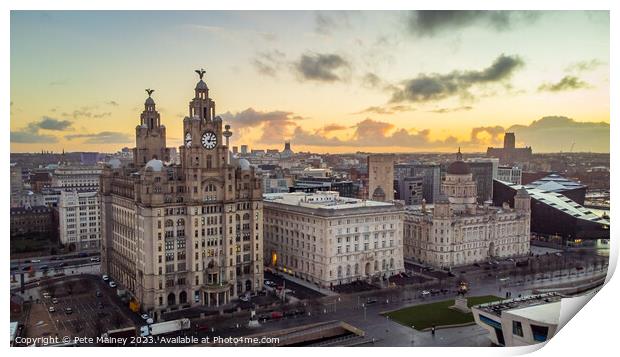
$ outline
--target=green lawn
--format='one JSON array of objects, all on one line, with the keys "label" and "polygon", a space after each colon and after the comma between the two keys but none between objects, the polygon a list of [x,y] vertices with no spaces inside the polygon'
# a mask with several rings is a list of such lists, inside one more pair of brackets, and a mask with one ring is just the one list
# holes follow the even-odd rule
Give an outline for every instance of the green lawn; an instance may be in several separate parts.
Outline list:
[{"label": "green lawn", "polygon": [[[384,314],[384,315],[406,326],[415,326],[415,330],[422,330],[434,326],[438,327],[440,326],[469,323],[474,321],[472,313],[462,313],[449,307],[454,305],[454,299],[439,302],[421,305],[413,306]],[[468,307],[480,304],[499,300],[503,300],[497,296],[488,295],[486,296],[468,297]]]}]

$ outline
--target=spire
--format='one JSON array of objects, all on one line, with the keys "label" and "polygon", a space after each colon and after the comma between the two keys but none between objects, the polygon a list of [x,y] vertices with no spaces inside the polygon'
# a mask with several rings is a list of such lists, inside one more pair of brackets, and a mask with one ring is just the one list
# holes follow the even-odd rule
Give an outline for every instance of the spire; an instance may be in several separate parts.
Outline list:
[{"label": "spire", "polygon": [[456,161],[463,161],[462,152],[461,154],[460,145],[458,148],[458,151],[456,155]]}]

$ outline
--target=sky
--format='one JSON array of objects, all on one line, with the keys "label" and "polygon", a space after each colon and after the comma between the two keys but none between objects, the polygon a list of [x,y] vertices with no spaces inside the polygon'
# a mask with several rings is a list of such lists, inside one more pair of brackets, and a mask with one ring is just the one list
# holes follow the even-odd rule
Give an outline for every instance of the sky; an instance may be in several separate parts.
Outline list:
[{"label": "sky", "polygon": [[325,153],[358,152],[454,152],[458,146],[465,152],[484,152],[488,146],[501,145],[504,131],[515,132],[518,146],[531,146],[534,152],[609,152],[610,129],[609,68],[609,11],[114,11],[11,11],[11,121],[11,152],[66,151],[89,151],[112,152],[135,145],[135,132],[148,88],[155,89],[153,96],[167,131],[167,146],[181,146],[182,124],[198,78],[194,70],[204,67],[211,97],[216,103],[216,113],[233,127],[232,145],[246,144],[251,148],[283,148],[285,140],[290,140],[293,150]]}]

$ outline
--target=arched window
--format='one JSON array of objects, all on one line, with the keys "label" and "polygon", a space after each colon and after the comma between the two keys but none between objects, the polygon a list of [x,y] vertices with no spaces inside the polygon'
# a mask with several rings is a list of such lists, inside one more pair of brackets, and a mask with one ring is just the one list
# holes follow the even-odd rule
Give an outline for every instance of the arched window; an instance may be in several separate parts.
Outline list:
[{"label": "arched window", "polygon": [[165,225],[165,227],[174,227],[174,223],[171,219],[167,219],[169,220],[166,220]]}]

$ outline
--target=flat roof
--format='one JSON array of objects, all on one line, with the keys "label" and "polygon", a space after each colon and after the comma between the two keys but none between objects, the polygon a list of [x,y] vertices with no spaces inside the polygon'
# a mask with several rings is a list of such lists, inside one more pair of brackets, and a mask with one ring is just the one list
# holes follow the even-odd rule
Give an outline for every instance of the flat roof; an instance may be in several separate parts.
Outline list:
[{"label": "flat roof", "polygon": [[[528,311],[529,308],[547,305],[554,303],[560,303],[562,296],[556,293],[552,292],[550,293],[532,295],[516,298],[483,304],[474,307],[480,310],[500,317],[504,311],[505,312],[513,313],[516,315],[531,318],[537,320],[542,321],[539,316],[551,318],[553,317],[553,312],[556,307],[547,307],[551,311],[546,311],[545,308],[535,309]],[[556,324],[559,317],[559,310],[560,306],[557,306],[558,311],[557,312],[558,316],[554,319]],[[538,313],[541,315],[536,315]]]},{"label": "flat roof", "polygon": [[265,202],[270,202],[293,206],[318,209],[345,209],[371,207],[390,207],[395,205],[389,202],[383,202],[344,197],[340,197],[338,192],[334,191],[323,191],[314,193],[297,192],[285,193],[271,193],[263,194],[263,198]]},{"label": "flat roof", "polygon": [[561,308],[561,301],[557,301],[548,303],[511,310],[505,311],[508,314],[517,316],[543,323],[551,325],[555,324],[557,325],[559,321],[560,312]]}]

